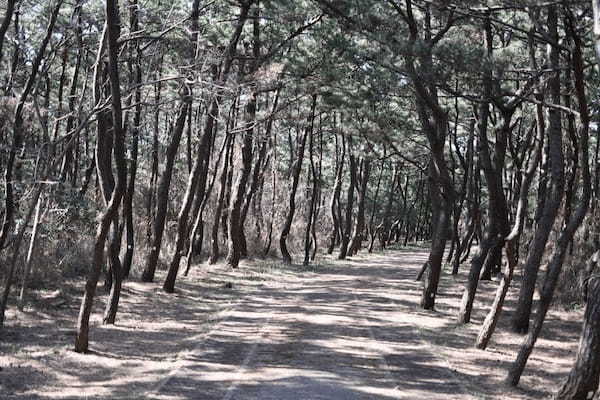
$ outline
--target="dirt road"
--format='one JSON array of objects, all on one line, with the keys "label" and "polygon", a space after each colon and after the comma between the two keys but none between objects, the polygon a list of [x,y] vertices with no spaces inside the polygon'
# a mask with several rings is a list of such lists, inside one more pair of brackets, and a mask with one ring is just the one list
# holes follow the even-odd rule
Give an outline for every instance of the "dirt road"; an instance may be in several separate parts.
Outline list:
[{"label": "dirt road", "polygon": [[[250,294],[217,325],[206,339],[181,359],[176,368],[151,391],[144,394],[143,398],[162,399],[241,400],[291,400],[438,399],[473,399],[445,361],[423,342],[411,318],[405,311],[418,305],[418,284],[414,282],[413,268],[407,268],[407,264],[417,265],[422,262],[423,252],[403,252],[402,259],[373,256],[368,264],[350,260],[345,264],[326,265],[313,271],[299,271],[296,278]],[[393,293],[402,293],[402,298],[395,297]],[[415,296],[411,302],[407,292]]]}]

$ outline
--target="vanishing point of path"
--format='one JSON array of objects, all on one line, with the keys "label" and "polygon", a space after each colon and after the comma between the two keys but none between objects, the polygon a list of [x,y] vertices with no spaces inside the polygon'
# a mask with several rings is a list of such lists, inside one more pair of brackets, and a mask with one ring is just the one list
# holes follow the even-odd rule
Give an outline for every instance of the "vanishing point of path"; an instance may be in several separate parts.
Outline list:
[{"label": "vanishing point of path", "polygon": [[250,294],[228,312],[226,316],[196,348],[181,359],[176,368],[150,392],[144,394],[144,398],[161,399],[235,400],[272,400],[457,399],[473,399],[456,377],[444,359],[436,355],[427,343],[421,341],[409,310],[418,307],[419,284],[414,281],[414,271],[423,261],[423,251],[405,252],[373,256],[317,267],[311,271],[298,269],[297,279],[265,284],[262,289]]}]

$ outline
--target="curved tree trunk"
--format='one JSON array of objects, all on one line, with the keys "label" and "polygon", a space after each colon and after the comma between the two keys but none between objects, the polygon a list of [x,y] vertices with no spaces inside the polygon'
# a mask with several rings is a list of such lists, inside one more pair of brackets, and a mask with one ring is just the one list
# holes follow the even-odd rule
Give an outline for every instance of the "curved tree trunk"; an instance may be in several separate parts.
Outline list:
[{"label": "curved tree trunk", "polygon": [[486,317],[476,340],[475,346],[480,349],[485,349],[489,342],[494,331],[501,314],[505,298],[512,280],[514,270],[518,262],[518,243],[524,226],[525,218],[528,208],[528,201],[529,191],[538,165],[541,157],[544,131],[538,128],[537,137],[533,139],[534,143],[534,149],[520,189],[514,225],[510,233],[506,239],[505,249],[507,262],[502,276],[492,305]]},{"label": "curved tree trunk", "polygon": [[[220,88],[215,95],[207,120],[199,152],[189,175],[185,196],[178,216],[177,233],[174,257],[170,263],[166,279],[162,287],[168,294],[173,292],[185,243],[188,233],[188,216],[198,187],[200,191],[198,201],[203,201],[206,195],[205,191],[208,175],[208,166],[213,139],[213,129],[219,114],[219,101],[222,95]],[[242,3],[239,18],[225,53],[223,67],[218,80],[220,86],[224,85],[228,78],[236,51],[238,42],[252,2]]]},{"label": "curved tree trunk", "polygon": [[362,173],[360,179],[360,184],[358,205],[356,225],[353,236],[350,243],[348,252],[351,256],[357,254],[361,247],[364,238],[365,222],[365,208],[367,191],[370,174],[370,160],[366,159],[362,159]]},{"label": "curved tree trunk", "polygon": [[311,175],[311,180],[307,182],[307,187],[310,181],[312,185],[308,209],[308,214],[304,238],[304,254],[303,265],[305,266],[309,265],[310,259],[310,251],[313,244],[316,246],[316,242],[313,243],[312,232],[313,225],[315,222],[315,210],[317,206],[318,198],[317,200],[318,192],[318,180],[314,158],[314,138],[311,133],[309,140],[309,160]]},{"label": "curved tree trunk", "polygon": [[[488,209],[489,219],[484,239],[480,245],[477,255],[472,259],[468,280],[465,286],[457,319],[459,323],[469,323],[479,279],[491,279],[492,265],[496,263],[503,246],[508,227],[508,211],[505,198],[502,179],[506,142],[504,132],[496,133],[496,148],[494,152],[495,164],[490,154],[488,134],[487,136],[490,101],[492,94],[492,72],[491,65],[485,64],[489,66],[484,70],[484,82],[483,101],[480,108],[478,149],[479,159],[487,183],[489,200]],[[485,47],[487,56],[492,58],[492,27],[488,16],[484,22]],[[503,126],[510,130],[510,120],[515,110],[511,109],[503,113]]]},{"label": "curved tree trunk", "polygon": [[227,177],[231,162],[232,147],[233,145],[232,137],[229,133],[225,139],[226,143],[226,151],[220,176],[219,180],[220,186],[219,194],[217,200],[216,207],[213,213],[214,215],[213,223],[211,231],[211,251],[209,260],[209,264],[213,264],[217,262],[220,256],[219,251],[219,240],[218,236],[219,228],[219,224],[224,203],[225,193],[227,189]]},{"label": "curved tree trunk", "polygon": [[[110,200],[99,221],[95,239],[92,266],[86,282],[85,289],[78,318],[75,346],[75,352],[87,352],[89,344],[89,320],[92,309],[97,282],[99,277],[104,257],[104,247],[110,226],[116,217],[125,190],[127,174],[125,160],[124,132],[122,120],[121,97],[118,64],[118,40],[119,34],[118,3],[114,0],[106,0],[106,17],[108,53],[108,67],[111,95],[111,103],[113,124],[114,154],[117,167],[117,181]],[[111,293],[110,308],[110,318],[114,319],[117,309],[119,292]],[[115,291],[116,285],[112,285]]]},{"label": "curved tree trunk", "polygon": [[11,20],[14,13],[15,5],[17,2],[17,0],[6,0],[6,7],[4,17],[0,26],[0,62],[3,57],[3,50],[4,38],[7,31],[9,29]]},{"label": "curved tree trunk", "polygon": [[600,276],[596,274],[589,278],[587,285],[587,301],[584,318],[583,326],[575,362],[566,380],[558,391],[555,398],[563,400],[585,400],[593,398],[598,389],[600,374]]},{"label": "curved tree trunk", "polygon": [[[511,327],[514,332],[523,333],[528,332],[534,292],[541,260],[551,231],[559,210],[564,190],[564,163],[562,139],[561,112],[555,109],[548,109],[548,148],[550,168],[550,187],[548,193],[543,197],[544,201],[539,221],[523,269],[523,277],[516,309],[511,320]],[[551,45],[550,60],[551,68],[557,71],[548,83],[552,104],[561,105],[560,63],[559,49]],[[549,7],[548,25],[554,38],[558,41],[557,18],[555,7]],[[544,120],[541,107],[538,107],[538,124],[542,124]]]},{"label": "curved tree trunk", "polygon": [[[142,110],[141,105],[142,95],[141,91],[142,75],[141,63],[142,61],[142,55],[139,48],[139,43],[136,42],[135,49],[135,66],[130,66],[132,75],[132,82],[136,87],[134,95],[135,108],[133,120],[131,156],[127,189],[125,194],[123,206],[123,211],[126,221],[126,250],[122,264],[123,272],[123,277],[128,277],[131,269],[135,244],[133,214],[133,199],[135,191],[135,183],[137,176],[138,145]],[[139,10],[138,0],[129,0],[130,12],[130,25],[133,32],[139,31]]]},{"label": "curved tree trunk", "polygon": [[356,159],[352,151],[352,137],[348,135],[348,142],[349,164],[350,168],[349,173],[349,183],[347,193],[346,209],[344,222],[341,243],[337,259],[342,260],[346,258],[348,252],[348,248],[351,237],[350,238],[352,227],[352,218],[354,203],[354,192],[356,184],[356,176],[357,172]]},{"label": "curved tree trunk", "polygon": [[190,105],[189,101],[182,100],[179,108],[175,126],[173,127],[171,139],[166,150],[166,159],[165,168],[159,182],[156,197],[156,212],[153,227],[152,241],[147,258],[145,267],[142,273],[141,280],[144,282],[153,282],[162,243],[162,238],[165,226],[168,203],[168,196],[175,160],[187,118],[187,114]]},{"label": "curved tree trunk", "polygon": [[[568,29],[575,43],[572,60],[575,79],[575,89],[579,106],[580,133],[581,176],[582,195],[578,206],[565,227],[560,234],[549,263],[543,286],[540,292],[540,300],[537,312],[534,319],[532,327],[520,348],[516,359],[510,368],[506,381],[509,385],[514,386],[518,384],[523,371],[540,333],[547,313],[549,309],[568,249],[573,237],[586,215],[589,207],[592,188],[589,166],[589,144],[588,137],[590,121],[587,98],[585,91],[584,71],[581,40],[574,31],[574,16],[568,15]],[[554,4],[548,7],[548,22],[549,30],[555,42],[558,42],[558,26],[557,8]],[[554,68],[556,72],[550,84],[553,96],[553,100],[560,99],[560,90],[559,71]],[[552,46],[550,58],[551,63],[554,67],[558,66],[558,47]],[[552,147],[557,145],[557,140],[550,144],[550,153],[559,151]],[[560,114],[557,122],[550,118],[551,126],[560,122]]]},{"label": "curved tree trunk", "polygon": [[[23,131],[24,127],[23,115],[25,104],[33,88],[48,45],[50,41],[63,0],[58,0],[53,10],[43,39],[39,49],[33,61],[30,74],[26,82],[16,107],[13,122],[13,136],[4,175],[5,196],[4,203],[4,212],[3,221],[0,230],[0,249],[4,248],[5,243],[12,226],[15,203],[13,187],[13,175],[17,153],[22,145],[23,141]],[[12,12],[9,8],[14,6],[14,2],[9,1],[7,8],[7,13],[5,20],[8,16],[8,10]],[[1,35],[0,39],[3,39],[4,33],[0,30]]]},{"label": "curved tree trunk", "polygon": [[[330,208],[332,223],[333,224],[329,240],[327,251],[328,254],[332,254],[335,246],[338,241],[340,234],[339,234],[341,222],[338,217],[340,208],[339,201],[341,192],[343,173],[344,168],[343,168],[346,152],[345,137],[341,135],[342,146],[341,147],[341,154],[338,159],[336,173],[336,177],[330,203]],[[339,147],[336,140],[336,152]]]},{"label": "curved tree trunk", "polygon": [[295,212],[296,205],[295,198],[299,182],[302,166],[307,138],[309,134],[312,134],[312,127],[313,125],[317,99],[317,95],[313,95],[311,109],[306,126],[298,147],[297,157],[294,163],[292,178],[292,185],[289,196],[289,208],[282,230],[279,241],[280,249],[283,260],[286,264],[291,264],[292,260],[291,256],[287,248],[287,238],[290,232]]}]

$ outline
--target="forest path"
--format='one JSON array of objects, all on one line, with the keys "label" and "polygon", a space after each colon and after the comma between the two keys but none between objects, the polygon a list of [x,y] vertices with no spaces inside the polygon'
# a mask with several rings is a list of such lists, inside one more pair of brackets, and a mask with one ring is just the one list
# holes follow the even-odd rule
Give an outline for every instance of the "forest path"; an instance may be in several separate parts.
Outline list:
[{"label": "forest path", "polygon": [[314,399],[343,400],[374,399],[473,399],[444,359],[436,355],[428,343],[421,340],[413,311],[418,308],[420,284],[414,281],[415,273],[428,253],[415,249],[378,255],[360,256],[342,262],[320,265],[311,270],[299,268],[295,278],[277,282],[266,283],[262,289],[250,294],[218,324],[198,347],[185,355],[176,368],[151,391],[144,394],[144,398],[160,399],[243,400],[310,400]]}]

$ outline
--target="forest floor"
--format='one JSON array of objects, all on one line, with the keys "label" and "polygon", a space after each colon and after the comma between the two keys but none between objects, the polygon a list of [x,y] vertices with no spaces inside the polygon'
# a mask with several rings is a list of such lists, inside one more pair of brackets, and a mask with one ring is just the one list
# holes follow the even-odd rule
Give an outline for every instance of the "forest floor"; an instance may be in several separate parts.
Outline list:
[{"label": "forest floor", "polygon": [[234,271],[221,266],[196,265],[189,277],[181,279],[173,296],[163,293],[159,284],[125,283],[117,324],[103,327],[100,322],[105,295],[98,301],[91,332],[91,354],[83,355],[72,351],[79,298],[74,282],[72,291],[39,292],[23,313],[10,310],[5,329],[0,332],[0,399],[147,399],[256,400],[455,399],[540,399],[549,396],[565,377],[573,361],[580,327],[581,311],[552,310],[518,389],[510,389],[501,383],[522,339],[504,329],[516,292],[509,293],[508,308],[487,351],[473,348],[476,335],[494,294],[496,282],[481,283],[471,324],[461,327],[454,322],[465,274],[454,277],[444,273],[434,313],[419,309],[421,283],[413,281],[428,251],[417,247],[369,255],[363,254],[341,262],[322,256],[313,267],[285,266],[273,261],[247,261]]}]

